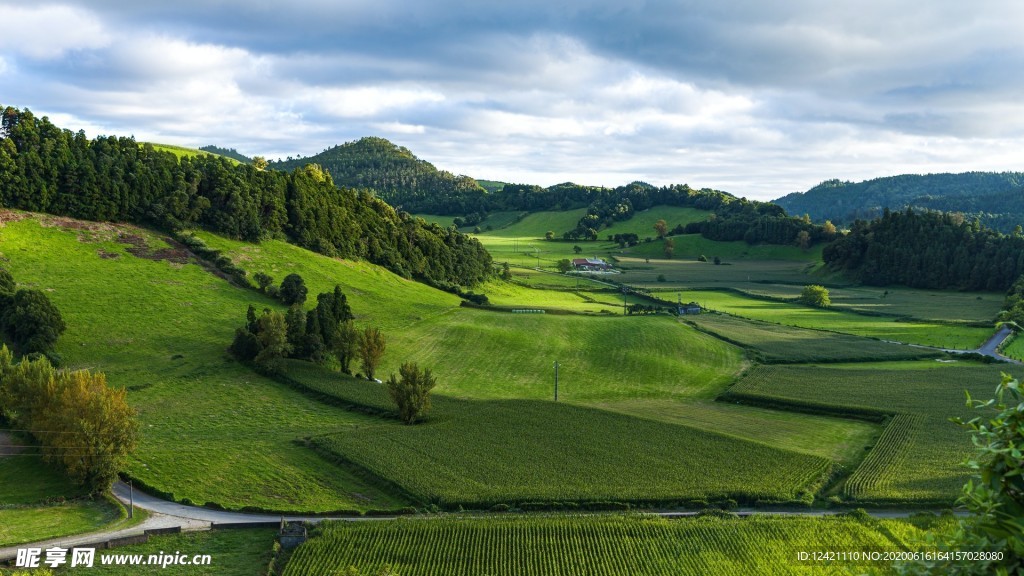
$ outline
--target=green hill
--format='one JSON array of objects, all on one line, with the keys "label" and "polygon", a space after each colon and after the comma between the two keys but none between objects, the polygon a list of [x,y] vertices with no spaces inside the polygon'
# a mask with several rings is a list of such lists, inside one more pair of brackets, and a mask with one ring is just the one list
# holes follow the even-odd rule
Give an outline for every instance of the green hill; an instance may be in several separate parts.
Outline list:
[{"label": "green hill", "polygon": [[773,201],[791,214],[808,214],[816,221],[831,220],[835,223],[851,224],[855,219],[869,220],[881,216],[884,209],[898,211],[907,207],[965,213],[970,218],[979,217],[984,225],[1009,233],[1018,225],[1024,225],[1024,172],[970,172],[958,174],[903,175],[872,179],[856,183],[836,180],[826,181],[805,192],[793,193]]},{"label": "green hill", "polygon": [[474,180],[467,176],[458,176],[437,169],[430,163],[417,157],[405,147],[400,147],[385,139],[376,137],[364,137],[359,140],[332,147],[314,156],[271,162],[270,167],[279,170],[290,171],[310,163],[318,164],[330,173],[336,184],[361,189],[371,189],[382,199],[400,209],[410,212],[461,214],[484,211],[482,204],[486,191]]}]

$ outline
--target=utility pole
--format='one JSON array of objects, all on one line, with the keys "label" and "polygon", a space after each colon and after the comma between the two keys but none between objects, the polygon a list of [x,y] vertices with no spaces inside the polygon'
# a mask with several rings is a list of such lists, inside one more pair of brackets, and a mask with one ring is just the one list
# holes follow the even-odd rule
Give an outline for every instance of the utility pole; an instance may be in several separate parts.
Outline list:
[{"label": "utility pole", "polygon": [[558,400],[558,376],[559,362],[556,360],[553,365],[554,367],[554,401],[557,402]]}]

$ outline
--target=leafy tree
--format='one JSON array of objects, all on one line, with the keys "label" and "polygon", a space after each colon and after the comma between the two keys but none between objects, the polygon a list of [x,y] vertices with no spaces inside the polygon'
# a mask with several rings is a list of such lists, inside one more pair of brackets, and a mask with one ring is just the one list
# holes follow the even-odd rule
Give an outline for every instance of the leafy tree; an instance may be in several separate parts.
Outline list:
[{"label": "leafy tree", "polygon": [[666,259],[670,259],[673,257],[675,244],[673,238],[665,238],[663,251]]},{"label": "leafy tree", "polygon": [[263,272],[258,272],[253,276],[258,285],[260,291],[266,293],[268,287],[273,284],[273,279],[270,275]]},{"label": "leafy tree", "polygon": [[66,328],[65,324],[58,309],[50,301],[44,292],[33,289],[21,289],[16,292],[10,302],[3,311],[2,320],[3,327],[17,349],[24,354],[49,352]]},{"label": "leafy tree", "polygon": [[653,226],[655,231],[658,238],[664,238],[668,233],[668,227],[667,222],[663,219],[659,219]]},{"label": "leafy tree", "polygon": [[351,374],[351,363],[357,353],[359,341],[359,333],[351,320],[346,320],[338,323],[336,336],[329,348],[334,353],[337,358],[342,371],[347,374]]},{"label": "leafy tree", "polygon": [[797,233],[796,240],[796,244],[800,249],[805,251],[809,248],[810,244],[810,234],[805,230],[801,230]]},{"label": "leafy tree", "polygon": [[721,258],[719,256],[715,256],[713,259],[713,263],[716,265],[720,265],[722,262]]},{"label": "leafy tree", "polygon": [[582,248],[580,246],[576,245],[573,246],[574,253],[578,255],[579,254],[582,252]]},{"label": "leafy tree", "polygon": [[305,302],[307,296],[308,290],[301,276],[297,274],[293,273],[285,277],[280,286],[279,291],[279,296],[282,302],[289,306],[296,303],[301,304]]},{"label": "leafy tree", "polygon": [[826,220],[822,226],[822,231],[825,237],[825,239],[830,241],[835,238],[837,234],[837,230],[834,224],[830,220]]},{"label": "leafy tree", "polygon": [[807,285],[802,289],[799,301],[809,306],[821,308],[828,308],[831,304],[829,291],[824,287],[819,285]]},{"label": "leafy tree", "polygon": [[16,284],[14,279],[10,272],[6,268],[0,267],[0,297],[4,297],[8,298],[13,297],[16,291]]},{"label": "leafy tree", "polygon": [[262,370],[269,373],[279,373],[283,368],[283,359],[292,350],[287,338],[287,325],[283,315],[275,311],[266,310],[259,319],[256,337],[260,345],[260,350],[254,359],[254,363]]},{"label": "leafy tree", "polygon": [[500,279],[507,281],[512,280],[512,276],[508,262],[504,262],[501,267]]},{"label": "leafy tree", "polygon": [[373,380],[375,372],[386,349],[386,340],[378,328],[371,327],[366,327],[363,332],[359,334],[358,343],[358,353],[364,373],[368,379]]},{"label": "leafy tree", "polygon": [[252,160],[252,164],[255,169],[262,172],[268,167],[268,163],[266,159],[262,156],[255,156]]},{"label": "leafy tree", "polygon": [[398,410],[400,419],[407,424],[413,424],[424,415],[430,408],[430,393],[437,383],[429,369],[420,369],[416,363],[406,362],[401,367],[399,371],[401,378],[397,380],[394,374],[390,375],[387,385],[389,395],[396,405]]},{"label": "leafy tree", "polygon": [[256,335],[245,328],[240,327],[236,329],[235,336],[228,350],[231,354],[240,360],[246,362],[254,360],[260,351],[260,343]]},{"label": "leafy tree", "polygon": [[556,264],[557,268],[561,273],[565,273],[573,269],[572,262],[568,259],[561,259]]},{"label": "leafy tree", "polygon": [[285,320],[287,331],[287,340],[292,349],[292,356],[300,358],[308,358],[306,326],[306,313],[303,309],[301,304],[293,304],[289,308],[285,315]]},{"label": "leafy tree", "polygon": [[550,230],[545,233],[545,240],[553,240],[555,235],[554,231]]}]

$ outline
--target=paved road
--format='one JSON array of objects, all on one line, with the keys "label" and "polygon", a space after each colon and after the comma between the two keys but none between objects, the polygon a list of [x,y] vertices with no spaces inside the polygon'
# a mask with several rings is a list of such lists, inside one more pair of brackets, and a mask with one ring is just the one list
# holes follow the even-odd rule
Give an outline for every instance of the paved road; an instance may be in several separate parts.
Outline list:
[{"label": "paved road", "polygon": [[1003,361],[1019,365],[1024,364],[1020,361],[1004,356],[999,353],[998,349],[1003,343],[1008,338],[1013,334],[1013,330],[1004,324],[997,330],[995,334],[984,343],[980,348],[973,350],[943,350],[952,353],[975,353],[994,358]]}]

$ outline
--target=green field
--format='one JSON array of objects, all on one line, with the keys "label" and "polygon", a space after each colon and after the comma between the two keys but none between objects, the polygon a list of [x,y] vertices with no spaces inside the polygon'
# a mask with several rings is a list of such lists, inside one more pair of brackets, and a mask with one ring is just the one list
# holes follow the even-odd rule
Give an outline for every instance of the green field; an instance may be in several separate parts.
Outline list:
[{"label": "green field", "polygon": [[[708,264],[713,265],[714,257],[718,256],[723,262],[730,263],[746,260],[777,260],[807,262],[820,262],[822,246],[818,245],[806,250],[802,250],[796,246],[767,244],[750,245],[743,241],[716,241],[708,239],[699,234],[672,235],[674,247],[672,260],[696,261],[699,256],[704,255],[708,260]],[[642,243],[623,254],[635,258],[664,259],[664,241],[656,241],[649,243]]]},{"label": "green field", "polygon": [[[895,287],[885,288],[859,286],[855,287],[828,287],[833,309],[876,315],[883,315],[946,323],[978,323],[989,326],[1003,306],[1004,294],[989,293],[921,290]],[[796,284],[761,284],[744,287],[743,292],[758,296],[789,300],[796,300],[804,286]]]},{"label": "green field", "polygon": [[732,292],[720,291],[690,291],[683,292],[684,300],[691,300],[701,303],[705,308],[743,317],[782,325],[816,329],[905,343],[964,350],[977,348],[991,336],[994,330],[990,327],[977,327],[958,324],[942,324],[920,321],[899,321],[893,318],[869,316],[835,310],[814,308],[798,304],[756,299]]},{"label": "green field", "polygon": [[[159,151],[172,153],[179,158],[203,155],[222,157],[221,155],[205,151],[179,146],[153,143],[152,145],[155,150]],[[240,164],[236,159],[224,157],[232,164]]]},{"label": "green field", "polygon": [[965,406],[965,389],[975,398],[990,398],[1000,380],[1000,373],[1006,371],[1021,375],[1021,369],[1004,365],[981,365],[963,362],[944,363],[924,361],[915,363],[839,364],[824,366],[757,366],[729,390],[728,400],[823,411],[854,416],[893,415],[877,444],[846,484],[845,495],[858,500],[895,503],[914,501],[953,502],[969,475],[962,463],[973,451],[969,435],[948,420],[953,416],[973,417],[972,410]]},{"label": "green field", "polygon": [[1008,357],[1024,361],[1024,337],[1017,335],[1003,348],[1003,354]]},{"label": "green field", "polygon": [[43,216],[44,226],[34,219],[9,222],[0,230],[0,251],[19,284],[46,290],[69,326],[56,348],[70,368],[89,368],[107,373],[110,384],[129,388],[129,402],[139,410],[143,435],[127,472],[151,487],[197,503],[214,502],[230,507],[255,506],[274,509],[319,511],[394,507],[397,503],[389,496],[363,482],[346,469],[323,462],[317,455],[293,442],[296,438],[347,428],[367,421],[367,417],[330,407],[257,374],[226,357],[225,350],[248,305],[277,307],[276,303],[231,285],[196,264],[136,257],[127,251],[124,236],[140,237],[153,248],[167,245],[149,232],[129,226],[81,223]]},{"label": "green field", "polygon": [[717,313],[706,313],[700,315],[685,317],[684,321],[702,330],[750,350],[756,359],[769,363],[832,362],[867,360],[896,360],[935,357],[942,355],[938,351],[879,341],[846,334],[786,326]]},{"label": "green field", "polygon": [[[78,568],[65,568],[55,573],[73,575],[82,572],[115,576],[157,575],[180,576],[253,576],[265,573],[272,556],[276,530],[263,528],[248,529],[215,530],[167,535],[153,536],[147,543],[131,545],[109,550],[97,550],[93,567],[85,570]],[[210,565],[127,566],[103,565],[100,557],[106,555],[143,555],[143,563],[152,555],[185,555],[190,561],[197,555],[210,555]]]},{"label": "green field", "polygon": [[102,528],[113,529],[129,526],[124,508],[111,502],[104,498],[99,498],[95,500],[86,499],[45,506],[0,508],[0,547],[96,531]]},{"label": "green field", "polygon": [[463,401],[436,396],[432,415],[425,423],[412,427],[391,421],[317,438],[313,441],[321,449],[391,481],[415,499],[450,508],[460,505],[479,509],[502,503],[631,501],[667,503],[733,498],[751,503],[758,500],[790,501],[801,497],[801,492],[820,480],[829,467],[828,459],[795,453],[690,428],[547,401]]},{"label": "green field", "polygon": [[296,550],[286,569],[285,576],[323,575],[355,565],[362,574],[373,574],[386,564],[403,576],[512,575],[528,574],[532,576],[609,575],[653,576],[763,574],[821,574],[870,569],[874,573],[893,573],[890,564],[818,564],[798,561],[797,552],[815,550],[917,550],[924,531],[950,530],[954,522],[948,517],[923,517],[912,520],[871,520],[845,516],[814,518],[786,517],[719,518],[705,517],[673,520],[630,515],[591,517],[506,517],[486,519],[403,520],[373,523],[328,522],[318,527],[313,538]]}]

